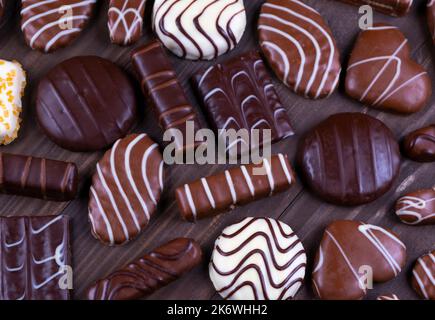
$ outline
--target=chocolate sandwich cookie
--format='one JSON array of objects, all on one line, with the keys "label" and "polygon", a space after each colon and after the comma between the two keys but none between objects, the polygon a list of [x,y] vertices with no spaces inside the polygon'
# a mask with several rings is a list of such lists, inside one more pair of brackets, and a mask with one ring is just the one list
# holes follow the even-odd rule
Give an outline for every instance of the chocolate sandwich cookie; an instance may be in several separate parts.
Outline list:
[{"label": "chocolate sandwich cookie", "polygon": [[108,245],[123,244],[135,238],[147,225],[155,211],[163,189],[164,175],[163,160],[157,144],[152,141],[146,134],[132,134],[123,139],[118,140],[110,150],[106,152],[102,159],[97,163],[96,171],[92,179],[92,185],[90,189],[89,214],[93,235],[103,243]]},{"label": "chocolate sandwich cookie", "polygon": [[[236,57],[224,63],[212,66],[194,76],[193,81],[198,93],[201,98],[209,120],[230,155],[244,153],[251,147],[257,147],[263,143],[277,142],[294,134],[288,115],[277,94],[271,79],[262,60],[256,52],[249,53]],[[234,141],[227,141],[225,132],[232,129],[238,131],[244,128],[249,136],[249,140],[243,136]],[[269,141],[261,134],[263,130],[270,130],[271,136]],[[260,141],[254,141],[254,129],[260,130]],[[227,130],[224,132],[218,130]]]},{"label": "chocolate sandwich cookie", "polygon": [[412,273],[412,285],[414,289],[418,294],[421,298],[428,300],[435,300],[435,249],[433,251],[420,257],[415,264]]},{"label": "chocolate sandwich cookie", "polygon": [[153,15],[153,27],[154,31],[162,43],[172,52],[179,57],[192,60],[210,60],[215,58],[232,50],[238,43],[241,39],[246,27],[246,12],[243,0],[156,0],[154,4]]},{"label": "chocolate sandwich cookie", "polygon": [[435,123],[426,127],[419,129],[408,134],[405,138],[403,142],[403,150],[406,156],[411,159],[415,161],[422,162],[435,162]]},{"label": "chocolate sandwich cookie", "polygon": [[[188,149],[197,147],[200,143],[189,144],[187,133],[187,123],[189,122],[192,126],[194,135],[202,128],[201,124],[194,109],[190,104],[168,56],[159,41],[154,40],[140,47],[133,51],[132,56],[132,64],[140,81],[143,93],[151,102],[158,120],[160,127],[166,131],[170,131],[174,133],[174,143],[176,148],[176,152],[182,153]],[[175,130],[181,133],[181,135],[176,135]]]},{"label": "chocolate sandwich cookie", "polygon": [[398,199],[396,203],[395,210],[396,214],[400,219],[403,222],[410,225],[424,225],[435,224],[435,188],[420,190],[406,194],[406,195]]},{"label": "chocolate sandwich cookie", "polygon": [[355,221],[344,220],[333,222],[326,228],[317,253],[312,277],[313,288],[316,295],[320,298],[326,300],[353,300],[362,299],[367,293],[367,286],[371,280],[375,282],[385,282],[394,278],[400,273],[406,262],[406,246],[392,231],[377,226]]},{"label": "chocolate sandwich cookie", "polygon": [[339,53],[335,40],[330,29],[317,11],[298,0],[267,0],[262,7],[258,24],[260,45],[269,63],[279,79],[296,93],[303,96],[314,99],[327,97],[337,88],[341,69]]},{"label": "chocolate sandwich cookie", "polygon": [[432,41],[435,45],[435,0],[429,0],[427,6],[427,20],[430,33],[432,38]]},{"label": "chocolate sandwich cookie", "polygon": [[376,1],[370,0],[339,0],[356,6],[369,5],[379,12],[393,16],[400,17],[406,15],[409,11],[412,5],[413,0],[374,0]]},{"label": "chocolate sandwich cookie", "polygon": [[108,25],[110,36],[112,43],[125,46],[130,45],[138,41],[142,34],[144,16],[146,0],[111,0],[109,5],[108,16]]},{"label": "chocolate sandwich cookie", "polygon": [[36,113],[39,124],[48,137],[61,147],[74,151],[93,151],[102,149],[109,146],[118,139],[126,135],[133,125],[137,114],[136,99],[135,93],[131,83],[123,71],[110,61],[96,56],[82,56],[72,58],[57,65],[42,78],[38,87],[36,102]]},{"label": "chocolate sandwich cookie", "polygon": [[303,245],[297,236],[287,224],[271,218],[256,218],[248,217],[240,222],[225,228],[215,243],[209,269],[210,278],[216,290],[224,299],[233,300],[287,300],[293,298],[301,286],[304,280],[307,259]]},{"label": "chocolate sandwich cookie", "polygon": [[400,300],[396,294],[385,294],[387,295],[382,295],[377,297],[377,300],[390,300],[394,301],[396,300]]},{"label": "chocolate sandwich cookie", "polygon": [[67,46],[76,39],[82,30],[86,27],[95,8],[96,0],[60,0],[52,1],[30,0],[21,0],[21,27],[27,44],[33,49],[48,53]]},{"label": "chocolate sandwich cookie", "polygon": [[69,217],[62,216],[14,217],[0,217],[0,237],[1,241],[0,252],[1,256],[0,267],[0,300],[65,300],[70,298],[68,285],[73,285],[61,279],[71,270],[71,259],[69,233]]},{"label": "chocolate sandwich cookie", "polygon": [[381,196],[389,190],[399,171],[401,161],[399,147],[392,132],[380,121],[368,115],[357,113],[342,113],[331,116],[312,129],[300,142],[297,154],[297,158],[303,178],[310,189],[323,199],[329,202],[340,205],[359,205],[373,201]]},{"label": "chocolate sandwich cookie", "polygon": [[64,201],[73,200],[77,192],[78,184],[78,171],[76,165],[72,163],[28,156],[4,153],[0,153],[0,193],[19,195],[39,198],[47,200]]},{"label": "chocolate sandwich cookie", "polygon": [[181,214],[184,219],[191,222],[204,218],[209,217],[232,210],[237,206],[242,205],[285,191],[295,184],[295,177],[286,155],[279,154],[273,156],[269,159],[264,158],[261,164],[255,164],[243,165],[212,176],[203,178],[180,187],[176,189],[176,199]]},{"label": "chocolate sandwich cookie", "polygon": [[202,251],[199,244],[194,239],[179,238],[171,241],[155,249],[150,253],[107,276],[106,278],[99,280],[88,289],[87,298],[90,300],[125,300],[138,299],[151,294],[179,278],[199,264],[202,259]]},{"label": "chocolate sandwich cookie", "polygon": [[410,58],[411,51],[407,39],[397,27],[385,24],[375,24],[374,26],[361,32],[352,51],[347,70],[345,85],[347,94],[351,97],[374,108],[406,114],[420,111],[427,103],[432,91],[430,79],[425,69]]}]

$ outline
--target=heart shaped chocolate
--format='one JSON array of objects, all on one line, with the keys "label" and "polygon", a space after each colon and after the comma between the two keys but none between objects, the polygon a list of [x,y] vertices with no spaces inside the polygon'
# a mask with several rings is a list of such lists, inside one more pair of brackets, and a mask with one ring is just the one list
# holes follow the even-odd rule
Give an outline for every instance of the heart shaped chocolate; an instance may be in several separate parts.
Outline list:
[{"label": "heart shaped chocolate", "polygon": [[431,94],[431,80],[423,67],[412,60],[410,56],[410,48],[407,40],[398,28],[385,24],[376,24],[375,26],[361,32],[352,53],[348,66],[346,80],[346,92],[349,96],[375,108],[407,114],[417,112],[425,106]]},{"label": "heart shaped chocolate", "polygon": [[334,222],[326,228],[318,251],[315,260],[315,265],[312,277],[314,291],[320,299],[339,300],[362,299],[370,287],[371,282],[385,282],[397,276],[405,264],[406,256],[406,248],[402,241],[391,231],[377,226],[356,221],[343,220]]}]

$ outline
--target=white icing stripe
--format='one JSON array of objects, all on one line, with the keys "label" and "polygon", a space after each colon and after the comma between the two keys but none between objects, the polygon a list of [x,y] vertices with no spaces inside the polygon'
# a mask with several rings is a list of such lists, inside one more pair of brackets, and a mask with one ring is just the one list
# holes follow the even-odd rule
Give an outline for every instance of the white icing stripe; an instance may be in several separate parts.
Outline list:
[{"label": "white icing stripe", "polygon": [[7,243],[5,240],[4,244],[6,248],[10,248],[18,246],[23,243],[25,238],[25,234],[24,233],[20,240],[16,241],[17,242]]},{"label": "white icing stripe", "polygon": [[201,182],[202,184],[207,197],[213,209],[217,208],[216,207],[216,204],[211,191],[207,182],[206,178],[201,178]]},{"label": "white icing stripe", "polygon": [[148,193],[150,198],[155,205],[157,205],[157,202],[154,195],[149,182],[147,171],[147,163],[150,155],[154,150],[158,148],[158,144],[153,144],[152,146],[147,149],[142,159],[142,166],[141,164],[142,170],[142,174]]},{"label": "white icing stripe", "polygon": [[323,251],[321,245],[319,247],[319,258],[318,262],[313,271],[313,274],[319,271],[322,267],[324,263],[324,256]]},{"label": "white icing stripe", "polygon": [[192,217],[193,215],[194,220],[196,220],[197,214],[196,207],[193,200],[190,188],[188,184],[185,184],[184,189],[186,195],[187,201],[188,199],[189,206],[192,212]]},{"label": "white icing stripe", "polygon": [[420,277],[416,271],[414,269],[413,271],[413,275],[415,279],[416,280],[421,292],[425,298],[426,300],[427,298],[428,301],[429,297],[425,289],[425,287]]},{"label": "white icing stripe", "polygon": [[233,202],[234,206],[237,202],[237,197],[234,185],[230,172],[227,170],[226,169],[225,174],[228,186],[230,190],[231,195]]},{"label": "white icing stripe", "polygon": [[[127,7],[130,3],[127,1],[125,1],[121,9],[114,7],[109,7],[109,14],[113,13],[117,14],[117,18],[111,26],[109,23],[109,31],[112,39],[113,39],[118,28],[120,28],[120,24],[122,25],[125,35],[124,41],[124,45],[127,45],[132,39],[133,33],[138,26],[142,30],[143,19],[141,13],[142,10],[145,4],[146,0],[142,0],[137,8],[133,7]],[[128,20],[125,16],[133,14],[134,18],[129,26]]]},{"label": "white icing stripe", "polygon": [[271,168],[271,166],[268,160],[264,158],[263,163],[264,168],[265,168],[269,183],[271,189],[270,194],[271,196],[273,193],[275,188],[275,184],[273,174]]},{"label": "white icing stripe", "polygon": [[[91,193],[97,204],[97,206],[105,224],[108,236],[109,236],[110,244],[114,244],[114,237],[112,228],[110,223],[102,207],[99,199],[93,187],[90,188]],[[98,234],[97,233],[95,229],[95,222],[92,222],[92,223],[94,230],[94,234]],[[89,212],[90,221],[94,221],[91,214]]]},{"label": "white icing stripe", "polygon": [[287,164],[283,155],[284,154],[278,154],[278,157],[280,161],[281,165],[282,168],[286,176],[287,180],[290,186],[293,183],[292,176],[287,166]]},{"label": "white icing stripe", "polygon": [[62,215],[58,215],[48,222],[39,228],[38,229],[34,229],[32,225],[31,228],[31,233],[34,234],[38,234],[45,230],[50,226],[63,218],[63,216]]},{"label": "white icing stripe", "polygon": [[[420,258],[419,257],[418,262],[422,268],[432,285],[433,286],[435,286],[435,280],[434,276],[431,271],[427,266],[423,259],[424,258]],[[433,256],[432,257],[433,259]]]},{"label": "white icing stripe", "polygon": [[254,197],[255,195],[255,189],[250,176],[249,175],[245,166],[244,165],[240,167],[240,168],[242,172],[249,189],[252,196]]},{"label": "white icing stripe", "polygon": [[383,103],[400,90],[405,87],[413,81],[422,76],[427,74],[427,72],[422,72],[404,82],[395,89],[392,91],[380,101],[377,103],[378,105]]},{"label": "white icing stripe", "polygon": [[416,221],[411,222],[403,221],[404,223],[412,225],[418,224],[422,222],[435,216],[435,212],[427,215],[424,218],[421,213],[416,210],[422,210],[426,208],[427,203],[435,201],[435,198],[425,200],[418,197],[406,196],[399,199],[397,205],[404,206],[395,212],[399,217],[404,216],[412,216],[416,218]]},{"label": "white icing stripe", "polygon": [[163,179],[164,171],[164,161],[162,160],[159,167],[159,185],[162,192],[164,188],[164,177]]}]

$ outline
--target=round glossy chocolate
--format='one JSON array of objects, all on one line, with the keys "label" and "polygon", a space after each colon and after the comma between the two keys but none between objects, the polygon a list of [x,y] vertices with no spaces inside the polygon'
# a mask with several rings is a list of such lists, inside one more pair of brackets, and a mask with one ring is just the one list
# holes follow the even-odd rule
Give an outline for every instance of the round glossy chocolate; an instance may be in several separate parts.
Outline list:
[{"label": "round glossy chocolate", "polygon": [[408,134],[405,138],[403,142],[403,150],[407,157],[415,161],[422,162],[431,162],[435,161],[435,123],[427,127],[422,128]]},{"label": "round glossy chocolate", "polygon": [[92,56],[83,56],[67,60],[54,67],[39,83],[36,102],[36,112],[39,124],[48,137],[60,146],[73,151],[95,151],[109,146],[118,139],[126,135],[132,127],[136,114],[136,99],[134,89],[124,72],[111,62],[103,58]]},{"label": "round glossy chocolate", "polygon": [[304,180],[313,191],[323,199],[329,202],[341,205],[358,205],[373,201],[389,190],[399,171],[400,163],[399,147],[391,131],[380,121],[368,115],[357,113],[343,113],[334,115],[322,122],[309,132],[301,141],[297,155],[298,161]]}]

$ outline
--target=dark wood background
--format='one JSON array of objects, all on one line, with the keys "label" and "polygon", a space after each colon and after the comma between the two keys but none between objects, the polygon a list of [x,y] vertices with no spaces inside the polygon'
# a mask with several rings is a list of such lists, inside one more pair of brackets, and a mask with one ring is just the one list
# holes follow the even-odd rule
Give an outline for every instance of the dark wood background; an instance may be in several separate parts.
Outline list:
[{"label": "dark wood background", "polygon": [[[92,237],[87,216],[88,191],[91,177],[96,163],[103,153],[73,153],[60,148],[50,141],[37,126],[34,109],[35,89],[39,79],[51,68],[65,59],[80,55],[96,55],[109,59],[127,71],[131,76],[130,53],[133,47],[123,48],[110,44],[107,27],[107,1],[100,1],[96,13],[89,26],[70,47],[48,55],[33,51],[26,46],[20,28],[19,1],[11,1],[0,27],[0,58],[21,61],[28,74],[28,85],[24,101],[23,126],[19,133],[19,138],[8,147],[0,147],[1,151],[28,154],[56,159],[73,161],[78,165],[81,179],[79,199],[68,203],[59,203],[15,196],[0,195],[0,214],[4,216],[21,215],[45,215],[66,214],[72,218],[72,243],[74,278],[74,299],[83,299],[88,285],[151,249],[173,238],[181,236],[196,238],[204,248],[205,258],[203,264],[181,279],[149,297],[151,299],[219,299],[208,277],[208,264],[214,241],[225,226],[236,222],[246,216],[267,216],[280,219],[291,226],[300,237],[307,251],[309,264],[305,283],[295,299],[313,299],[310,277],[314,257],[325,226],[335,219],[353,219],[392,228],[406,244],[408,249],[408,260],[405,268],[399,277],[387,283],[375,285],[368,295],[367,299],[374,299],[378,294],[397,293],[401,299],[417,299],[409,282],[412,266],[417,257],[435,247],[435,226],[411,227],[400,223],[393,211],[394,202],[402,193],[416,189],[435,186],[435,164],[420,164],[404,159],[399,176],[390,192],[376,201],[364,206],[345,208],[327,204],[314,197],[300,182],[288,192],[251,204],[215,218],[201,221],[196,224],[186,223],[180,218],[174,198],[175,187],[191,180],[223,170],[223,166],[175,166],[166,168],[165,191],[159,209],[147,228],[136,240],[122,247],[107,248]],[[276,81],[279,94],[296,130],[296,136],[274,145],[272,151],[287,153],[293,162],[299,137],[329,115],[340,112],[366,112],[382,120],[391,128],[398,139],[410,131],[435,121],[435,98],[431,99],[427,107],[419,113],[405,117],[369,109],[345,96],[342,87],[328,99],[316,101],[307,100],[294,94]],[[416,0],[410,14],[403,18],[393,18],[375,12],[375,22],[386,22],[398,26],[406,35],[412,48],[412,56],[428,70],[434,80],[433,46],[429,38],[425,16],[425,0]],[[342,62],[345,66],[358,31],[358,8],[330,0],[305,0],[321,13],[331,27],[340,48]],[[245,51],[257,48],[256,26],[261,0],[245,0],[248,13],[248,27],[240,44],[233,52],[217,59],[222,61]],[[141,118],[135,131],[148,133],[160,143],[162,133],[149,107],[145,104],[139,90]],[[200,110],[189,84],[189,78],[197,70],[211,62],[189,62],[172,57],[179,76],[192,102]],[[150,12],[153,1],[148,1],[148,12],[144,27],[146,34],[139,43],[143,43],[151,37]]]}]

